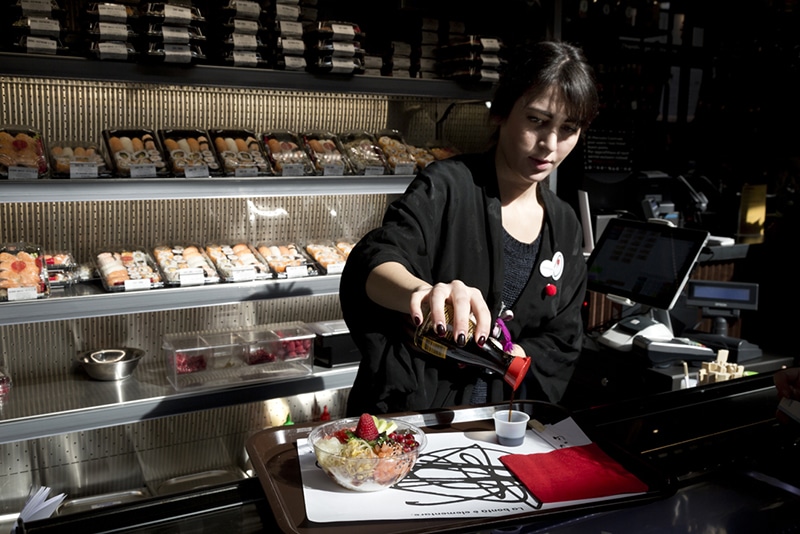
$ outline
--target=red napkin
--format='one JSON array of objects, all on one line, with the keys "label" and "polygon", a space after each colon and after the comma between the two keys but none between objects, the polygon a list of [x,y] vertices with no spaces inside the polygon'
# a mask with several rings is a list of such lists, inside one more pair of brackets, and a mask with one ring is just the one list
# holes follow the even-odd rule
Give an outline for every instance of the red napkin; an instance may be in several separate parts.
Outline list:
[{"label": "red napkin", "polygon": [[596,498],[628,493],[646,492],[648,487],[600,449],[594,442],[587,445],[569,447],[545,453],[510,455],[500,457],[500,461],[542,502],[547,503]]}]

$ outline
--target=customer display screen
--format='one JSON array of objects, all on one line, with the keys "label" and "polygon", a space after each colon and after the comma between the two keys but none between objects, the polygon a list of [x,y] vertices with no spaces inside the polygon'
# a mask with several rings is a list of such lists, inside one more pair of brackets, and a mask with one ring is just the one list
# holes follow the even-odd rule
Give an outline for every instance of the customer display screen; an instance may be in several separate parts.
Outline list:
[{"label": "customer display screen", "polygon": [[621,297],[646,306],[667,310],[674,306],[708,237],[708,233],[704,231],[674,227],[662,223],[646,222],[618,218],[610,221],[587,262],[588,274],[588,289],[600,293]]}]

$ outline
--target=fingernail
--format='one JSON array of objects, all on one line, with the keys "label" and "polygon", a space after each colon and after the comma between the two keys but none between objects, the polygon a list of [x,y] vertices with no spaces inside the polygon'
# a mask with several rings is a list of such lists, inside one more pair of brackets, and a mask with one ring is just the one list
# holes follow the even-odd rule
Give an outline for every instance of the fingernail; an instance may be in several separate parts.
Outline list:
[{"label": "fingernail", "polygon": [[436,333],[440,336],[444,336],[446,332],[446,329],[444,325],[445,324],[439,323],[436,326]]},{"label": "fingernail", "polygon": [[457,344],[462,347],[465,346],[466,342],[466,337],[464,333],[459,333],[457,339]]},{"label": "fingernail", "polygon": [[483,347],[485,343],[486,339],[485,336],[480,336],[477,341],[477,344],[481,347]]},{"label": "fingernail", "polygon": [[416,315],[413,317],[413,321],[416,326],[420,326],[422,323],[422,319],[420,316]]}]

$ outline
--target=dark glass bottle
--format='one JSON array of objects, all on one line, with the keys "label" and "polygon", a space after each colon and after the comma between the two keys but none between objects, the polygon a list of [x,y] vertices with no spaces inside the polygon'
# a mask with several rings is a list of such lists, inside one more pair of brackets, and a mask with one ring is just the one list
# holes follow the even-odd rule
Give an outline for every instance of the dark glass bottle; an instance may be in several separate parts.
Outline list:
[{"label": "dark glass bottle", "polygon": [[446,308],[447,333],[443,336],[439,336],[435,330],[429,313],[423,323],[416,329],[414,337],[414,346],[426,353],[444,359],[449,358],[470,365],[486,368],[502,375],[505,381],[515,390],[519,387],[527,373],[531,363],[530,357],[523,357],[511,355],[503,350],[500,341],[490,336],[483,346],[479,346],[474,339],[474,319],[470,319],[467,335],[467,343],[462,347],[457,344],[453,337],[450,309]]}]

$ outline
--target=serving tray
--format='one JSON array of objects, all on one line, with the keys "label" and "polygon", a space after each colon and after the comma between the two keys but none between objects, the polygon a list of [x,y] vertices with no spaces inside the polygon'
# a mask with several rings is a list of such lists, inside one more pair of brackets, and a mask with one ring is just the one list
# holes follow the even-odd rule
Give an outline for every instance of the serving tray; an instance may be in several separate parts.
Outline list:
[{"label": "serving tray", "polygon": [[[585,514],[627,505],[638,504],[662,498],[674,492],[667,478],[639,457],[633,456],[610,444],[598,443],[607,454],[649,486],[645,493],[594,500],[577,504],[571,503],[497,517],[466,518],[461,515],[440,519],[424,519],[366,520],[317,523],[307,519],[301,467],[297,444],[298,440],[303,441],[314,427],[322,423],[308,423],[265,429],[251,436],[246,443],[246,449],[279,527],[286,533],[314,533],[324,529],[326,534],[381,533],[424,533],[448,530],[466,531],[531,523],[561,514]],[[402,419],[419,427],[428,434],[447,432],[473,433],[493,430],[492,414],[498,409],[509,406],[505,404],[457,408],[420,413],[392,414],[386,417]],[[514,408],[526,412],[545,425],[557,423],[569,417],[569,413],[556,405],[535,401],[517,401]],[[355,507],[360,494],[353,493]],[[590,438],[592,429],[582,429]]]}]

